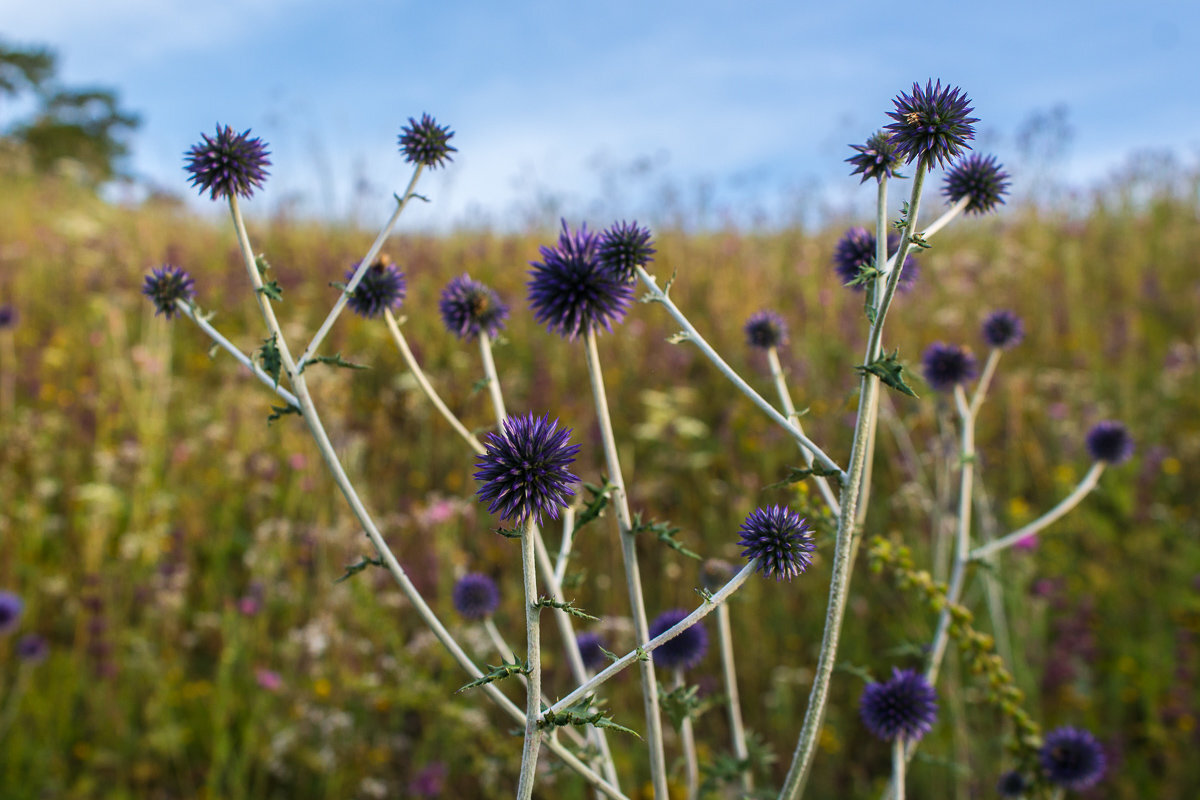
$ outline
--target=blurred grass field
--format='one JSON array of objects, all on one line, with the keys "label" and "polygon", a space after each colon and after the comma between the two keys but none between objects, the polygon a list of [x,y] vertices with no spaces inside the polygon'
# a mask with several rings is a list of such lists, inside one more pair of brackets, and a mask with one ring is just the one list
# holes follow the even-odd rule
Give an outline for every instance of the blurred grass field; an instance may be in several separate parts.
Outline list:
[{"label": "blurred grass field", "polygon": [[[514,786],[520,741],[481,695],[453,694],[466,681],[378,569],[333,582],[369,549],[297,417],[267,423],[272,396],[185,319],[166,323],[139,292],[143,275],[165,261],[188,268],[217,328],[249,351],[265,338],[228,226],[204,222],[165,202],[128,210],[104,204],[65,183],[5,177],[0,185],[0,301],[16,308],[16,324],[0,332],[0,585],[27,603],[18,633],[0,638],[0,798],[291,798],[506,797]],[[912,366],[932,340],[966,342],[982,355],[978,324],[991,309],[1012,308],[1026,320],[1026,342],[1005,356],[977,432],[988,510],[980,522],[1002,534],[1032,519],[1068,492],[1089,466],[1082,437],[1098,419],[1123,419],[1139,444],[1134,461],[1105,473],[1098,491],[1029,549],[1000,559],[1013,669],[1036,719],[1090,728],[1106,746],[1111,772],[1087,798],[1187,797],[1200,783],[1200,523],[1195,512],[1200,470],[1200,175],[1169,182],[1134,176],[1074,201],[1073,212],[1029,205],[951,226],[923,258],[919,289],[899,299],[885,338]],[[382,324],[343,315],[325,348],[372,369],[323,372],[311,382],[346,468],[419,588],[487,662],[496,663],[481,634],[453,617],[448,591],[464,569],[492,573],[505,592],[497,624],[521,646],[518,551],[473,499],[473,458],[416,389]],[[796,448],[690,347],[667,342],[674,329],[661,309],[641,305],[600,344],[633,510],[679,525],[681,540],[704,555],[738,561],[737,526],[759,504],[807,502],[803,489],[763,489],[800,462]],[[657,231],[659,279],[677,274],[672,296],[731,363],[770,398],[766,364],[743,344],[742,323],[761,307],[781,311],[792,330],[783,358],[809,435],[845,462],[863,334],[861,299],[836,283],[829,258],[841,227],[772,233]],[[585,445],[575,472],[598,484],[603,464],[581,348],[538,329],[523,300],[527,264],[553,234],[398,236],[385,249],[408,275],[405,333],[440,392],[471,427],[490,424],[476,348],[462,345],[442,328],[435,305],[442,286],[463,271],[494,286],[514,310],[496,356],[510,411],[551,412]],[[823,538],[815,568],[789,585],[755,579],[731,603],[746,724],[777,752],[771,780],[780,782],[799,731],[824,617],[831,542]],[[948,416],[935,394],[918,385],[922,399],[887,398],[919,459],[887,427],[881,437],[868,533],[896,534],[944,578],[933,534],[950,514]],[[954,661],[944,674],[942,714],[909,777],[912,797],[989,797],[1003,767],[1001,724]],[[368,248],[373,231],[260,219],[249,230],[286,292],[280,314],[294,342],[306,341],[337,295],[328,285]],[[884,676],[931,636],[934,617],[859,561],[843,638],[842,661]],[[836,677],[811,797],[876,797],[887,774],[888,747],[867,737],[856,715],[863,680],[848,669]],[[631,644],[611,518],[581,533],[574,596],[622,651]],[[640,547],[650,612],[696,604],[699,564],[647,539]],[[618,722],[639,729],[643,722],[632,674],[606,690]],[[718,707],[697,721],[702,757],[729,752],[726,720]],[[588,797],[580,782],[546,755],[540,797]],[[550,693],[569,689],[554,625],[544,625]],[[14,642],[24,632],[45,635],[52,650],[43,664],[18,664]],[[647,775],[640,744],[613,739],[625,775]],[[717,660],[711,653],[692,679],[717,692]],[[990,621],[977,581],[967,597],[985,628]]]}]

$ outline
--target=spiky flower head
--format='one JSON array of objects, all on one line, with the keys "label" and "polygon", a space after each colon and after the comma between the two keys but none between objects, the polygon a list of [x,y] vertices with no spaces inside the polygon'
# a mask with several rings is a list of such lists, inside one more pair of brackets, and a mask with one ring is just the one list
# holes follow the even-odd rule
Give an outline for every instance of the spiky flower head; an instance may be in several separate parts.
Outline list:
[{"label": "spiky flower head", "polygon": [[903,670],[893,667],[891,679],[880,683],[869,683],[864,690],[860,703],[860,714],[866,726],[875,736],[886,741],[892,741],[899,737],[907,741],[917,741],[930,731],[936,718],[938,708],[936,691],[919,672],[912,670]]},{"label": "spiky flower head", "polygon": [[24,606],[20,597],[10,592],[0,591],[0,635],[9,633],[16,629]]},{"label": "spiky flower head", "polygon": [[455,610],[467,620],[478,621],[491,616],[498,607],[500,598],[497,584],[488,576],[481,573],[469,573],[460,578],[453,587],[452,598]]},{"label": "spiky flower head", "polygon": [[607,665],[608,660],[603,651],[605,640],[598,634],[591,632],[582,632],[577,637],[577,642],[584,667],[593,672],[597,672]]},{"label": "spiky flower head", "polygon": [[656,252],[649,228],[639,227],[636,221],[630,223],[622,222],[614,224],[601,233],[597,247],[597,254],[601,263],[619,276],[620,280],[627,282],[634,282],[636,277],[636,267],[643,266],[653,260],[652,256]]},{"label": "spiky flower head", "polygon": [[1125,425],[1115,420],[1106,420],[1098,423],[1091,428],[1086,438],[1086,445],[1090,454],[1095,461],[1116,465],[1127,461],[1132,455],[1134,448],[1134,442]]},{"label": "spiky flower head", "polygon": [[473,340],[478,338],[481,330],[491,337],[495,337],[503,328],[510,309],[490,287],[464,274],[451,280],[440,295],[439,308],[445,327],[460,339]]},{"label": "spiky flower head", "polygon": [[527,284],[530,303],[537,321],[546,325],[549,331],[571,340],[588,331],[600,328],[611,331],[613,324],[622,320],[633,297],[633,288],[622,276],[606,266],[598,257],[598,237],[588,231],[586,224],[572,234],[564,219],[557,247],[540,246],[541,262],[531,262],[530,279]]},{"label": "spiky flower head", "polygon": [[1061,727],[1047,734],[1039,753],[1039,759],[1049,782],[1056,786],[1075,791],[1087,789],[1099,781],[1103,775],[1106,767],[1106,760],[1101,746],[1094,736],[1088,731],[1071,727]]},{"label": "spiky flower head", "polygon": [[[834,267],[844,285],[850,285],[855,291],[865,291],[865,284],[852,282],[858,277],[861,266],[873,265],[875,258],[876,236],[864,227],[852,227],[845,232],[835,247],[834,256]],[[897,287],[899,292],[906,292],[912,289],[919,275],[919,271],[916,260],[910,251],[906,256]],[[888,233],[888,258],[896,254],[900,239],[897,233]]]},{"label": "spiky flower head", "polygon": [[152,300],[156,308],[156,315],[163,314],[168,320],[181,313],[176,301],[191,301],[195,295],[194,281],[186,271],[179,267],[170,264],[152,270],[151,274],[145,277],[141,292]]},{"label": "spiky flower head", "polygon": [[1029,782],[1021,772],[1015,770],[1011,770],[1002,774],[997,783],[997,791],[1000,796],[1004,798],[1021,798],[1028,792],[1031,787]]},{"label": "spiky flower head", "polygon": [[896,148],[896,156],[908,163],[920,158],[928,167],[936,164],[943,166],[970,148],[968,141],[974,138],[974,123],[980,120],[967,115],[974,109],[969,105],[970,100],[960,88],[942,87],[939,79],[936,85],[930,79],[923,91],[917,82],[913,84],[912,94],[902,94],[894,99],[895,111],[887,114],[894,122],[885,127],[891,131],[891,140]]},{"label": "spiky flower head", "polygon": [[788,339],[788,329],[786,323],[778,313],[768,310],[763,310],[753,314],[745,324],[744,329],[749,346],[766,350],[772,348],[778,347],[786,343]]},{"label": "spiky flower head", "polygon": [[896,146],[889,135],[881,130],[870,136],[864,145],[849,145],[857,154],[845,160],[856,166],[851,175],[862,173],[862,183],[871,178],[878,180],[897,176],[895,171],[899,164]]},{"label": "spiky flower head", "polygon": [[1004,172],[994,156],[984,157],[978,154],[972,154],[954,164],[944,175],[943,193],[950,203],[956,203],[964,197],[969,199],[964,209],[968,213],[982,214],[992,210],[997,204],[1003,204],[1010,185],[1008,173]]},{"label": "spiky flower head", "polygon": [[271,163],[267,157],[269,153],[261,139],[249,137],[249,129],[238,135],[231,127],[217,124],[215,138],[202,133],[203,142],[194,145],[186,154],[185,170],[191,175],[191,184],[199,189],[201,194],[208,191],[212,200],[237,196],[250,198],[255,190],[261,188],[269,173],[265,170]]},{"label": "spiky flower head", "polygon": [[925,351],[922,358],[922,370],[925,378],[932,388],[938,391],[950,391],[956,386],[967,382],[977,375],[977,363],[970,351],[963,347],[934,341]]},{"label": "spiky flower head", "polygon": [[540,524],[543,512],[557,520],[559,510],[574,493],[569,485],[580,480],[566,468],[574,461],[581,446],[568,444],[572,429],[557,429],[558,420],[552,422],[545,416],[536,417],[531,413],[521,417],[509,417],[504,420],[502,433],[489,434],[484,453],[478,456],[474,478],[483,483],[477,492],[480,501],[490,503],[489,513],[500,512],[502,518],[521,522],[531,517]]},{"label": "spiky flower head", "polygon": [[0,330],[12,327],[15,325],[17,317],[16,309],[10,304],[0,305]]},{"label": "spiky flower head", "polygon": [[[652,654],[655,664],[666,669],[689,669],[695,667],[704,657],[708,644],[708,634],[702,623],[697,622],[654,650]],[[649,635],[653,639],[682,621],[690,613],[683,609],[675,609],[663,612],[649,625]]]},{"label": "spiky flower head", "polygon": [[[386,255],[382,255],[367,268],[355,289],[346,302],[353,312],[365,318],[371,318],[381,315],[386,307],[397,311],[406,296],[406,278],[402,271],[392,263]],[[354,266],[346,272],[345,278],[348,284],[353,277],[361,262],[355,262]]]},{"label": "spiky flower head", "polygon": [[986,317],[982,325],[982,335],[987,344],[994,348],[1007,349],[1014,347],[1023,340],[1025,331],[1021,318],[1011,311],[1007,310],[998,310]]},{"label": "spiky flower head", "polygon": [[29,664],[35,664],[43,662],[49,655],[49,645],[45,637],[38,634],[27,634],[20,639],[16,646],[16,653],[19,660]]},{"label": "spiky flower head", "polygon": [[815,545],[811,531],[805,520],[785,506],[776,505],[769,508],[759,508],[748,516],[741,527],[741,539],[739,544],[744,548],[741,555],[748,559],[757,559],[756,570],[768,577],[773,577],[778,581],[785,578],[789,580],[805,571],[811,564]]},{"label": "spiky flower head", "polygon": [[425,113],[419,122],[410,117],[407,126],[403,127],[399,139],[399,147],[407,162],[421,165],[434,169],[453,159],[449,154],[458,150],[447,143],[454,134],[448,126],[439,126],[429,114]]}]

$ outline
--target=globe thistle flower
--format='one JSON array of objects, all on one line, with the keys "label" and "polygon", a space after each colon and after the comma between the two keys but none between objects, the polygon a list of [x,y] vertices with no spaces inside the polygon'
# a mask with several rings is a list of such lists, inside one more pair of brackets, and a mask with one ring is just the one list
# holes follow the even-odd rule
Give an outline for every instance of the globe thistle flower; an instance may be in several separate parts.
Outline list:
[{"label": "globe thistle flower", "polygon": [[17,317],[16,309],[10,304],[0,305],[0,330],[12,327],[15,325]]},{"label": "globe thistle flower", "polygon": [[580,480],[566,468],[575,458],[581,446],[567,444],[572,429],[557,430],[558,422],[528,414],[522,417],[509,417],[504,420],[502,434],[490,433],[483,453],[476,464],[479,470],[473,477],[484,484],[477,492],[480,502],[490,502],[489,513],[500,512],[502,518],[521,522],[531,517],[539,524],[544,513],[557,520],[559,510],[574,493],[569,484]]},{"label": "globe thistle flower", "polygon": [[24,607],[23,602],[18,596],[10,592],[0,591],[0,635],[8,634],[16,629]]},{"label": "globe thistle flower", "polygon": [[885,127],[892,132],[891,140],[896,149],[896,156],[908,163],[919,158],[931,167],[934,163],[943,166],[970,148],[968,141],[974,138],[974,123],[980,121],[967,115],[974,109],[969,105],[970,101],[960,88],[942,87],[939,79],[935,86],[930,80],[923,91],[917,82],[913,84],[912,94],[902,94],[894,99],[895,111],[886,114],[896,121]]},{"label": "globe thistle flower", "polygon": [[1075,791],[1087,789],[1099,781],[1106,769],[1106,760],[1100,744],[1090,732],[1072,727],[1062,727],[1048,733],[1039,752],[1039,759],[1049,782],[1056,786]]},{"label": "globe thistle flower", "polygon": [[744,326],[745,332],[749,346],[766,350],[774,347],[778,347],[786,343],[788,338],[788,328],[782,317],[774,311],[764,310],[752,315]]},{"label": "globe thistle flower", "polygon": [[[654,662],[659,666],[668,669],[689,669],[695,667],[704,657],[708,644],[708,634],[703,624],[698,622],[654,650],[652,654]],[[681,608],[662,612],[649,626],[649,634],[652,640],[685,619],[689,612]]]},{"label": "globe thistle flower", "polygon": [[[365,318],[373,318],[382,314],[385,308],[398,309],[406,295],[406,277],[390,260],[387,256],[381,256],[365,272],[347,301],[352,311]],[[347,285],[353,277],[361,262],[356,262],[352,268],[345,273]]]},{"label": "globe thistle flower", "polygon": [[176,301],[191,301],[195,295],[194,281],[186,271],[179,267],[171,265],[163,265],[145,277],[141,292],[152,300],[156,308],[156,315],[163,314],[168,320],[181,313]]},{"label": "globe thistle flower", "polygon": [[982,336],[989,346],[1000,349],[1009,349],[1020,343],[1024,337],[1024,329],[1022,320],[1014,312],[1007,310],[1000,310],[992,313],[985,319],[982,325]]},{"label": "globe thistle flower", "polygon": [[606,641],[598,634],[590,632],[583,632],[576,637],[577,643],[584,666],[590,671],[597,672],[607,665],[608,659],[603,650]]},{"label": "globe thistle flower", "polygon": [[265,144],[258,138],[249,138],[249,129],[237,135],[230,126],[223,127],[217,124],[215,138],[202,133],[203,142],[195,145],[185,154],[186,160],[185,169],[191,176],[192,185],[199,188],[201,194],[208,191],[212,200],[237,196],[250,198],[254,190],[261,188],[268,173],[265,168],[271,164]]},{"label": "globe thistle flower", "polygon": [[860,700],[860,714],[867,728],[877,737],[886,741],[892,741],[899,737],[907,741],[917,741],[931,730],[937,714],[937,692],[921,674],[914,670],[903,670],[893,667],[891,679],[881,683],[868,683]]},{"label": "globe thistle flower", "polygon": [[967,348],[936,342],[928,347],[922,356],[922,370],[926,380],[932,388],[938,391],[951,391],[955,386],[963,384],[975,377],[977,373],[977,361]]},{"label": "globe thistle flower", "polygon": [[453,588],[452,597],[454,608],[465,620],[478,621],[491,616],[498,607],[500,598],[497,584],[488,576],[481,573],[468,573],[458,580]]},{"label": "globe thistle flower", "polygon": [[36,634],[28,634],[20,639],[15,648],[18,659],[25,663],[36,664],[45,661],[49,653],[49,644],[43,636]]},{"label": "globe thistle flower", "polygon": [[982,214],[992,210],[996,205],[1005,203],[1003,197],[1008,191],[1010,184],[1008,174],[1004,172],[994,156],[984,157],[978,154],[973,154],[953,165],[944,175],[943,194],[952,205],[965,197],[970,198],[964,210],[968,213]]},{"label": "globe thistle flower", "polygon": [[600,328],[611,331],[613,323],[622,321],[633,296],[633,287],[617,273],[602,263],[598,255],[598,241],[596,235],[588,232],[586,224],[572,234],[564,219],[557,247],[541,246],[540,251],[543,261],[531,263],[530,279],[527,283],[530,303],[537,321],[546,325],[549,331],[573,340],[581,334]]},{"label": "globe thistle flower", "polygon": [[896,152],[896,145],[891,141],[891,137],[882,130],[870,136],[864,145],[849,145],[857,154],[845,160],[856,166],[851,175],[862,173],[862,183],[871,178],[881,181],[885,177],[897,177],[896,169],[899,165],[899,159]]},{"label": "globe thistle flower", "polygon": [[495,337],[503,328],[510,308],[501,302],[496,292],[481,282],[473,280],[466,273],[451,280],[441,294],[439,309],[446,328],[458,338],[470,341],[478,338],[482,330],[490,337]]},{"label": "globe thistle flower", "polygon": [[997,791],[1000,796],[1004,798],[1021,798],[1028,792],[1031,787],[1030,783],[1023,774],[1015,770],[1011,770],[1001,775],[997,784]]},{"label": "globe thistle flower", "polygon": [[644,265],[653,260],[652,255],[656,252],[649,229],[639,227],[636,221],[629,223],[622,221],[611,226],[601,233],[597,247],[597,254],[601,263],[610,270],[616,273],[623,282],[634,282],[636,277],[636,268]]},{"label": "globe thistle flower", "polygon": [[1098,423],[1091,428],[1086,438],[1086,445],[1090,454],[1095,461],[1116,465],[1127,461],[1132,455],[1134,448],[1134,442],[1125,425],[1117,421],[1107,420]]},{"label": "globe thistle flower", "polygon": [[[844,286],[848,285],[856,291],[864,291],[866,287],[861,283],[853,283],[858,276],[861,267],[873,264],[875,259],[876,236],[864,227],[852,227],[845,232],[835,247],[834,256],[834,267]],[[918,278],[919,272],[916,260],[910,252],[905,259],[903,268],[896,289],[901,292],[910,291]],[[888,233],[888,250],[889,258],[894,255],[898,249],[900,238],[897,233]]]},{"label": "globe thistle flower", "polygon": [[403,127],[398,138],[400,149],[407,162],[435,169],[452,159],[450,153],[458,150],[447,143],[454,134],[447,126],[438,126],[435,120],[425,112],[419,122],[410,117],[408,126]]},{"label": "globe thistle flower", "polygon": [[769,508],[759,508],[748,516],[741,527],[742,556],[748,559],[757,559],[756,570],[768,577],[773,577],[778,581],[785,578],[789,580],[805,571],[811,564],[815,545],[810,529],[805,525],[805,520],[785,506],[776,505]]}]

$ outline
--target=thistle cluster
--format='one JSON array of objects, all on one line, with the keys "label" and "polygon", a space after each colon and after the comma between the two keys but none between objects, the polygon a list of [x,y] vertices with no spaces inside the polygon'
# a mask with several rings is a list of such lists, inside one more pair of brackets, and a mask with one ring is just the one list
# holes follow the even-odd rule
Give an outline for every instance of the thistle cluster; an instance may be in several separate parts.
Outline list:
[{"label": "thistle cluster", "polygon": [[398,138],[399,147],[407,162],[435,169],[452,160],[450,154],[458,149],[448,144],[454,133],[446,126],[439,126],[434,118],[425,113],[418,122],[410,117],[407,126],[403,127]]},{"label": "thistle cluster", "polygon": [[509,307],[501,301],[496,292],[484,284],[464,274],[453,279],[443,290],[439,304],[440,313],[446,329],[459,338],[470,341],[479,338],[481,333],[494,338],[503,328],[509,313]]},{"label": "thistle cluster", "polygon": [[[866,285],[860,278],[863,267],[874,266],[876,255],[877,237],[864,227],[852,227],[846,231],[835,246],[833,260],[835,269],[843,284],[851,287],[857,291],[865,291]],[[898,282],[897,290],[903,292],[911,291],[919,275],[919,270],[915,257],[907,253]],[[899,246],[900,238],[897,233],[890,233],[887,238],[889,258],[895,255]]]},{"label": "thistle cluster", "polygon": [[480,500],[489,504],[489,513],[500,513],[502,519],[523,522],[531,517],[540,524],[543,513],[557,520],[559,510],[575,492],[569,487],[580,479],[568,470],[581,446],[568,444],[571,429],[557,429],[558,422],[528,414],[505,419],[502,433],[489,434],[485,452],[479,456],[474,477],[483,485],[476,491]]},{"label": "thistle cluster", "polygon": [[625,273],[613,268],[600,257],[601,238],[588,230],[585,224],[572,233],[564,219],[557,246],[540,248],[541,261],[531,262],[530,278],[528,282],[529,300],[535,319],[551,332],[570,340],[601,329],[611,332],[613,325],[622,321],[633,298],[633,290]]},{"label": "thistle cluster", "polygon": [[249,129],[239,134],[230,127],[217,125],[215,137],[202,134],[203,141],[190,149],[185,155],[186,159],[185,169],[191,176],[191,184],[199,189],[201,194],[208,191],[212,200],[237,196],[250,198],[255,190],[261,188],[268,174],[266,167],[270,166],[269,153],[261,139],[249,137]]},{"label": "thistle cluster", "polygon": [[786,343],[788,338],[788,330],[785,320],[775,311],[764,310],[755,313],[748,320],[744,328],[748,345],[754,348],[766,350],[779,347]]},{"label": "thistle cluster", "polygon": [[931,730],[937,715],[937,692],[921,674],[913,670],[901,670],[894,667],[891,679],[884,682],[875,682],[867,685],[860,700],[860,714],[866,727],[878,738],[889,742],[901,737],[907,741],[917,741]]},{"label": "thistle cluster", "polygon": [[[385,309],[398,310],[404,300],[407,290],[406,279],[402,271],[392,263],[387,256],[382,256],[372,264],[364,272],[358,284],[346,302],[353,312],[364,318],[370,319],[382,315]],[[349,284],[358,269],[360,262],[356,262],[345,274],[345,279]]]},{"label": "thistle cluster", "polygon": [[142,293],[151,299],[156,309],[156,315],[163,314],[168,320],[180,313],[179,302],[191,302],[195,296],[195,288],[194,281],[186,271],[179,267],[171,265],[165,265],[155,269],[144,280]]},{"label": "thistle cluster", "polygon": [[500,598],[498,587],[493,579],[483,573],[470,573],[465,575],[456,582],[452,595],[453,606],[458,613],[467,620],[476,621],[489,617],[498,609]]},{"label": "thistle cluster", "polygon": [[750,514],[741,527],[742,557],[756,560],[756,571],[778,580],[790,580],[805,571],[811,564],[815,544],[810,530],[804,520],[785,506],[776,505],[769,508],[760,508]]},{"label": "thistle cluster", "polygon": [[931,387],[938,391],[952,391],[954,387],[967,383],[977,375],[977,363],[971,352],[964,347],[937,342],[928,347],[922,356],[922,368],[924,377]]},{"label": "thistle cluster", "polygon": [[[691,669],[698,665],[706,653],[708,646],[708,633],[702,623],[696,623],[661,645],[652,653],[656,664],[666,669]],[[654,639],[681,622],[690,613],[683,609],[672,609],[662,613],[649,624],[649,636]]]}]

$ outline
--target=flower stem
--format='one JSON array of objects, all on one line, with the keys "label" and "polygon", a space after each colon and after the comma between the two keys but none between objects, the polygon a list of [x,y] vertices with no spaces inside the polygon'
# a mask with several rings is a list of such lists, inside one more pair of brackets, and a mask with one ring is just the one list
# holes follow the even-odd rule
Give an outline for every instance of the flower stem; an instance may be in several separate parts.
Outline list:
[{"label": "flower stem", "polygon": [[[696,800],[699,788],[699,771],[693,722],[690,715],[685,715],[680,724],[680,737],[685,759],[686,771],[687,800]],[[674,689],[680,689],[684,687],[685,683],[682,669],[676,668],[674,672]]]},{"label": "flower stem", "polygon": [[[740,704],[733,647],[730,617],[728,605],[724,603],[717,607],[717,628],[725,693],[734,753],[739,763],[745,764],[748,760],[749,756]],[[753,771],[747,766],[742,772],[741,777],[743,791],[748,794],[754,791]]]},{"label": "flower stem", "polygon": [[905,773],[906,769],[905,746],[905,741],[903,737],[897,737],[894,742],[892,750],[893,794],[895,800],[905,800]]},{"label": "flower stem", "polygon": [[485,377],[498,423],[502,426],[507,414],[493,356],[491,339],[486,330],[481,329],[478,335],[482,360],[484,368]]},{"label": "flower stem", "polygon": [[[615,508],[636,639],[645,642],[650,638],[634,536],[632,532],[633,524],[615,442],[594,330],[589,328],[586,335],[586,357],[610,480],[613,484],[612,499]],[[657,800],[667,800],[666,768],[657,681],[652,660],[639,661],[652,782]]]},{"label": "flower stem", "polygon": [[1057,505],[1037,519],[1023,527],[1003,537],[976,548],[970,552],[969,560],[981,560],[994,553],[1012,546],[1022,539],[1036,534],[1063,516],[1077,505],[1089,493],[1094,489],[1105,467],[1104,462],[1095,462],[1088,472],[1072,492]]},{"label": "flower stem", "polygon": [[[800,421],[800,417],[797,413],[789,392],[785,377],[776,347],[772,346],[767,349],[769,367],[780,403],[788,420],[792,422],[798,430],[803,431]],[[816,476],[815,480],[819,491],[831,512],[835,517],[840,511],[838,502],[825,476]],[[814,460],[813,452],[801,446],[801,451],[807,467],[812,467]]]},{"label": "flower stem", "polygon": [[527,701],[523,750],[517,793],[518,800],[531,800],[534,785],[536,766],[541,740],[541,735],[537,725],[541,710],[540,613],[537,592],[534,535],[533,531],[534,521],[531,515],[526,523],[521,538],[522,569],[524,592],[527,652],[526,665],[528,677]]}]

